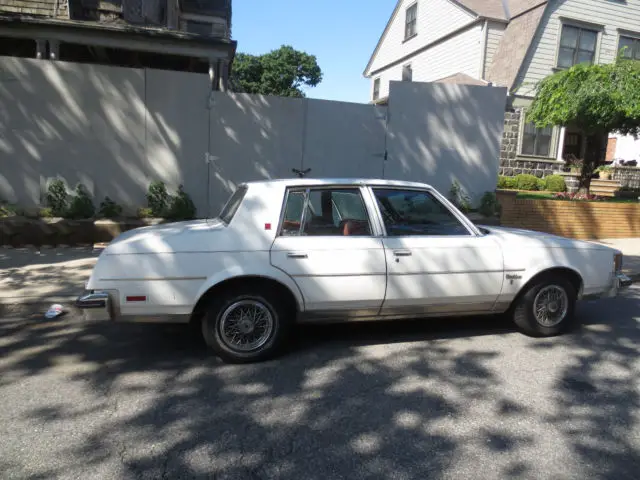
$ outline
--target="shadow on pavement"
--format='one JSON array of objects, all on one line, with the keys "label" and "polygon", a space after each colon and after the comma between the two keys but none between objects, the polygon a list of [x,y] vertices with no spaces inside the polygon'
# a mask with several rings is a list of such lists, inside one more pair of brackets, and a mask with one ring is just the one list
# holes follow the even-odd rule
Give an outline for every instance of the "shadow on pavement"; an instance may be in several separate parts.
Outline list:
[{"label": "shadow on pavement", "polygon": [[[565,459],[567,478],[632,478],[640,469],[639,451],[629,438],[637,434],[638,316],[640,300],[637,296],[580,307],[586,327],[570,335],[544,340],[526,339],[515,333],[505,318],[435,320],[300,328],[294,349],[280,359],[260,364],[238,366],[222,364],[184,329],[152,326],[72,323],[67,319],[50,323],[6,322],[0,325],[0,392],[35,376],[59,374],[90,389],[95,400],[83,409],[72,402],[29,407],[26,420],[46,425],[92,418],[92,429],[81,442],[60,445],[63,464],[32,472],[29,478],[46,478],[95,471],[116,460],[119,478],[309,478],[430,478],[472,476],[499,478],[540,478],[546,467],[535,460],[549,442],[545,435],[559,435],[575,459]],[[504,362],[515,362],[518,369],[545,368],[544,359],[553,351],[561,352],[564,363],[550,380],[551,407],[543,412],[514,393],[527,378],[526,373],[505,377]],[[600,321],[607,310],[616,316],[614,326]],[[0,465],[10,476],[19,468],[9,463]],[[532,354],[543,364],[528,365]]]}]

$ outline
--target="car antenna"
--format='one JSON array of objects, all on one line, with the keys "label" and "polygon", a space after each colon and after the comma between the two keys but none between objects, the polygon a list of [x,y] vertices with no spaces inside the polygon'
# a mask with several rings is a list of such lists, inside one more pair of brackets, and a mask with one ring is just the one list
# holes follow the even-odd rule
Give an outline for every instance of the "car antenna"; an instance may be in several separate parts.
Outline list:
[{"label": "car antenna", "polygon": [[304,170],[300,170],[295,168],[292,168],[292,172],[298,175],[299,178],[302,178],[311,171],[311,168],[308,168]]}]

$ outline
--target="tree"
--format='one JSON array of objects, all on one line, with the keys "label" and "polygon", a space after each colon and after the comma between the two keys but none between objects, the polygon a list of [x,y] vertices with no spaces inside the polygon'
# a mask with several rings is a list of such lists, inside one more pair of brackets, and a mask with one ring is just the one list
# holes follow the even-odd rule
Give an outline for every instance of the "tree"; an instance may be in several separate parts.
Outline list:
[{"label": "tree", "polygon": [[602,159],[609,133],[616,131],[622,134],[631,134],[637,137],[640,132],[640,62],[623,59],[621,55],[614,63],[601,65],[579,64],[544,78],[536,87],[536,94],[526,118],[539,128],[555,126],[578,127],[587,137],[587,148],[582,164],[580,179],[580,191],[588,191],[593,172]]},{"label": "tree", "polygon": [[305,97],[302,86],[315,87],[322,81],[322,73],[315,56],[296,50],[290,46],[284,45],[278,49],[262,55],[237,54],[233,64],[231,78],[231,86],[234,91],[255,94],[276,95],[288,97]]}]

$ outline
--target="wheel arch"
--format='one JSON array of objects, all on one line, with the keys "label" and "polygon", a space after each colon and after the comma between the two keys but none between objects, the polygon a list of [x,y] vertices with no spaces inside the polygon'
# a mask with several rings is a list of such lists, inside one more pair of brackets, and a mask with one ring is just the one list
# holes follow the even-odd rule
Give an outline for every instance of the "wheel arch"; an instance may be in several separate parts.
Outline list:
[{"label": "wheel arch", "polygon": [[520,289],[511,303],[512,308],[528,290],[533,284],[542,278],[549,276],[560,275],[566,278],[574,287],[577,296],[579,299],[584,283],[581,273],[574,269],[566,266],[557,266],[543,269],[532,276]]},{"label": "wheel arch", "polygon": [[191,314],[190,323],[196,323],[200,321],[206,310],[206,307],[215,296],[225,293],[236,288],[244,288],[248,287],[260,290],[267,290],[276,293],[292,311],[296,315],[305,307],[300,292],[296,295],[290,285],[286,285],[283,281],[267,275],[254,273],[246,273],[240,275],[230,276],[212,284],[201,294],[196,302]]}]

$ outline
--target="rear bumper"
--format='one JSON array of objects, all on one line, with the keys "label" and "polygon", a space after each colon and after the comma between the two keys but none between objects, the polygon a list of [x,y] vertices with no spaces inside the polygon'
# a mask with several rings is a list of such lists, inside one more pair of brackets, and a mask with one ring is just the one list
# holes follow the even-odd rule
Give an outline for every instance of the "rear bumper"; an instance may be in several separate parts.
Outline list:
[{"label": "rear bumper", "polygon": [[75,307],[83,311],[83,316],[86,321],[111,321],[137,323],[180,324],[190,323],[191,315],[169,313],[151,314],[144,312],[138,314],[122,315],[120,309],[118,302],[118,293],[115,289],[108,291],[86,291],[76,299]]},{"label": "rear bumper", "polygon": [[84,320],[98,321],[99,320],[112,320],[115,316],[110,294],[105,291],[86,291],[76,299],[75,306],[83,311]]}]

